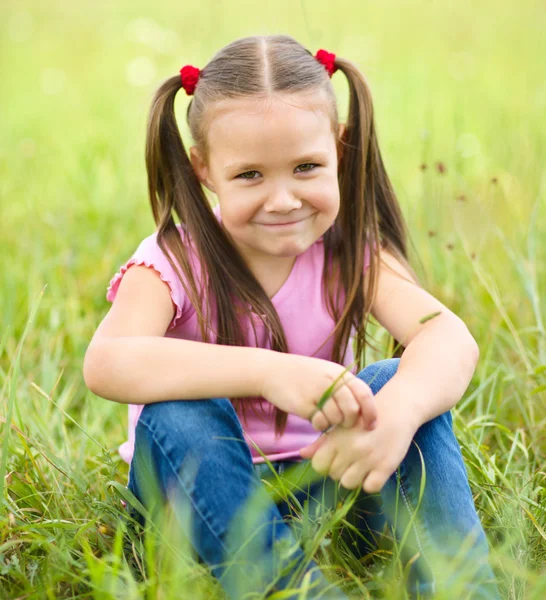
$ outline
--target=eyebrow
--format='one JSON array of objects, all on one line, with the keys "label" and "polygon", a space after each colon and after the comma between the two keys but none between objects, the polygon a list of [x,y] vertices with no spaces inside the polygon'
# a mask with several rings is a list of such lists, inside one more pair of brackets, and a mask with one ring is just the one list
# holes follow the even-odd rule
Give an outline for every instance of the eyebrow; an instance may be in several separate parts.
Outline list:
[{"label": "eyebrow", "polygon": [[[264,167],[264,165],[257,163],[247,163],[240,162],[238,163],[230,163],[224,167],[224,171],[243,171],[255,169]],[[296,164],[300,164],[311,161],[317,160],[322,161],[326,161],[328,156],[326,152],[322,152],[318,151],[320,152],[316,152],[304,155],[291,161],[291,163]]]}]

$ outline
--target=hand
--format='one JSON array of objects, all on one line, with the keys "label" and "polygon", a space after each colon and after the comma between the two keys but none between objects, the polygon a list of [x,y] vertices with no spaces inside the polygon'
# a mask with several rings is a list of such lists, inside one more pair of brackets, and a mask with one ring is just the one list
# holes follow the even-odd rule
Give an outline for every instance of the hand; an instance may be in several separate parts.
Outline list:
[{"label": "hand", "polygon": [[321,436],[310,445],[301,449],[300,453],[305,460],[311,458],[313,469],[319,474],[328,475],[347,489],[355,489],[361,486],[366,493],[377,493],[396,470],[405,457],[415,434],[419,426],[409,403],[389,404],[385,397],[377,401],[378,418],[376,428],[367,432],[360,420],[349,430],[337,428]]},{"label": "hand", "polygon": [[345,371],[345,367],[331,361],[300,355],[272,352],[272,360],[268,361],[261,385],[261,396],[285,412],[292,413],[310,421],[315,429],[322,431],[333,425],[339,425],[343,428],[351,428],[360,416],[363,420],[363,427],[372,427],[376,417],[376,409],[373,394],[368,385],[349,371],[345,372],[335,386],[333,394],[320,409],[316,408],[322,396],[339,376]]}]

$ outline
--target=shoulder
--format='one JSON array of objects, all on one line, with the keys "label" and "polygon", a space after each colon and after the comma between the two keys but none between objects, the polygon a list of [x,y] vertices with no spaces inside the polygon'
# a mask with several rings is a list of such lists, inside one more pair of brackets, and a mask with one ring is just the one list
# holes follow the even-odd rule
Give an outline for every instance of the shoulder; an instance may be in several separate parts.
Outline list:
[{"label": "shoulder", "polygon": [[[177,325],[184,315],[187,308],[186,293],[178,275],[160,246],[157,239],[158,232],[154,232],[143,239],[128,260],[122,264],[110,280],[106,293],[106,300],[113,303],[117,295],[122,280],[131,267],[136,266],[146,267],[155,272],[161,281],[167,285],[175,310],[175,315],[169,330]],[[167,249],[169,255],[178,268],[176,257]],[[186,240],[182,226],[178,225],[177,229]],[[181,276],[183,276],[181,269],[177,268]]]}]

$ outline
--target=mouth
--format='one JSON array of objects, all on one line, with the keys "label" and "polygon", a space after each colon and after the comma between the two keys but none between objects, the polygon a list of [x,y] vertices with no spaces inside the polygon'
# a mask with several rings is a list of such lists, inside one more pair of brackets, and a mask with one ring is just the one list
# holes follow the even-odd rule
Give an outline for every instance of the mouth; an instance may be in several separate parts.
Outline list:
[{"label": "mouth", "polygon": [[305,217],[305,218],[295,221],[288,222],[284,223],[275,224],[271,224],[257,223],[260,225],[269,228],[288,228],[303,222],[307,220],[310,217]]}]

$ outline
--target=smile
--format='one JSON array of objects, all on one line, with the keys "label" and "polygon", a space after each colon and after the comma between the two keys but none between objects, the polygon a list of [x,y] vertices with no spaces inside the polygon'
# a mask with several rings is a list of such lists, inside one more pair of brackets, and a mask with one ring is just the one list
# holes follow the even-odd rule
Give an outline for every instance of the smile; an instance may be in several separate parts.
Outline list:
[{"label": "smile", "polygon": [[287,228],[292,227],[307,220],[310,217],[306,217],[306,218],[288,223],[278,224],[268,224],[258,223],[258,224],[268,228]]}]

